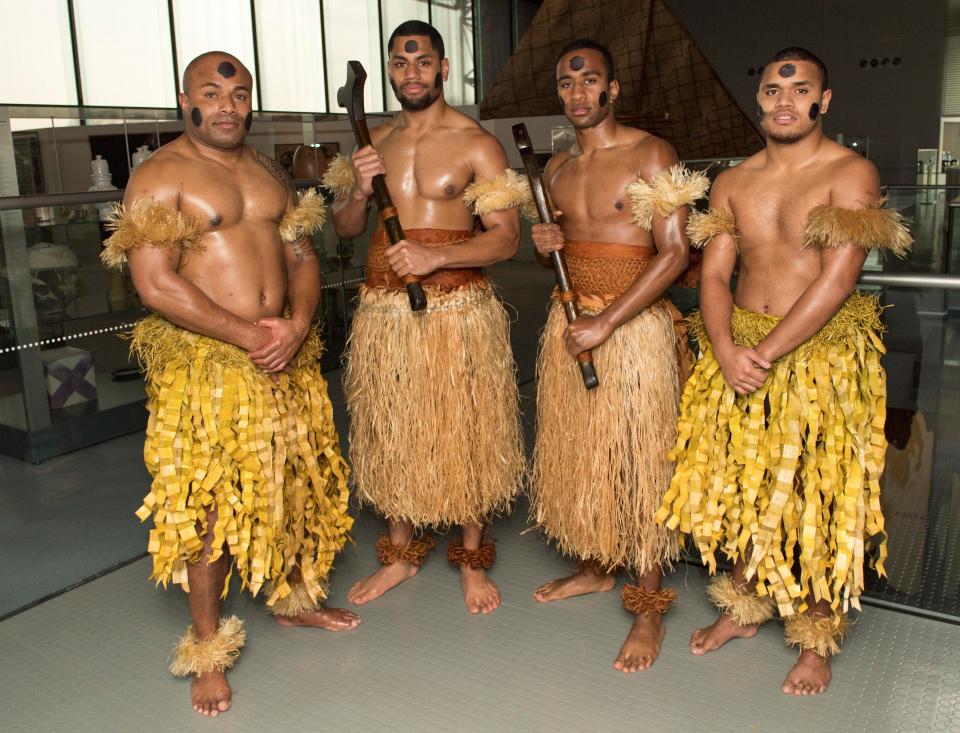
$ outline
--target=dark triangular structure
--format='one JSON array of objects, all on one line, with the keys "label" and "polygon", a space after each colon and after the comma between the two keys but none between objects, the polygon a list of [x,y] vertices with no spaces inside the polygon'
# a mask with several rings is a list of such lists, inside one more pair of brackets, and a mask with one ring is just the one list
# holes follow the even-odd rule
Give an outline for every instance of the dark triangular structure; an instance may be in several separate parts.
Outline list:
[{"label": "dark triangular structure", "polygon": [[480,105],[481,119],[558,114],[559,108],[555,78],[555,61],[558,50],[573,37],[587,36],[608,45],[615,59],[621,92],[616,105],[617,118],[624,123],[640,127],[671,141],[682,159],[746,156],[758,150],[764,143],[758,130],[735,102],[684,27],[661,0],[545,0],[515,52]]}]

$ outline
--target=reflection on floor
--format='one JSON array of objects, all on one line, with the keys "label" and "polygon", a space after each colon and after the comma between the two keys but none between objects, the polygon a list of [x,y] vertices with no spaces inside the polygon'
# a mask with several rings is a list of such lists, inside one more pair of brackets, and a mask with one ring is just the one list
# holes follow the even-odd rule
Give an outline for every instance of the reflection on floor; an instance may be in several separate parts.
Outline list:
[{"label": "reflection on floor", "polygon": [[[535,584],[566,571],[569,565],[527,527],[524,504],[494,525],[500,553],[493,575],[503,591],[504,606],[488,618],[470,617],[463,607],[456,576],[438,551],[417,578],[361,612],[365,621],[357,632],[341,635],[276,627],[257,602],[236,593],[228,609],[247,618],[251,641],[233,676],[236,709],[215,723],[235,731],[348,726],[358,729],[558,730],[612,729],[735,731],[956,730],[960,715],[960,627],[868,606],[835,665],[835,684],[823,700],[793,700],[779,694],[779,683],[795,655],[783,647],[781,626],[769,623],[753,641],[734,644],[701,660],[686,651],[689,631],[712,618],[699,568],[681,564],[667,582],[680,591],[680,602],[670,614],[663,654],[652,671],[628,678],[609,668],[630,622],[615,593],[541,606],[529,596]],[[163,662],[188,619],[181,591],[157,592],[147,579],[150,561],[143,559],[0,622],[4,730],[206,730],[211,726],[187,708],[188,684],[169,677]],[[142,555],[147,530],[132,517],[148,484],[141,462],[142,436],[133,435],[34,466],[0,456],[0,555],[3,559],[0,616]],[[917,309],[901,297],[895,310],[912,314],[922,339],[907,340],[893,371],[919,369],[890,400],[897,416],[885,488],[891,538],[890,580],[874,589],[878,597],[957,614],[959,466],[956,435],[960,403],[960,347],[954,322],[916,315]],[[532,436],[534,354],[551,275],[531,264],[513,263],[497,270],[497,284],[516,314],[512,333],[529,445]],[[382,525],[365,511],[358,516],[355,540],[337,563],[332,601],[341,605],[350,582],[374,568],[372,545]],[[328,373],[338,426],[346,425],[338,373]],[[902,332],[915,326],[892,324]]]}]

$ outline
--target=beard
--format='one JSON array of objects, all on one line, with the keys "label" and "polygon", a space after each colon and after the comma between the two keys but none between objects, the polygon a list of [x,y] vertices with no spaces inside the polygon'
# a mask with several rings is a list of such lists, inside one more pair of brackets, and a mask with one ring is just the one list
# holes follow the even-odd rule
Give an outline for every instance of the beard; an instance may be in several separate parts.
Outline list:
[{"label": "beard", "polygon": [[812,133],[816,126],[814,123],[809,128],[803,129],[797,129],[781,132],[771,128],[761,123],[761,126],[766,137],[773,142],[780,144],[794,144],[804,139]]},{"label": "beard", "polygon": [[398,101],[404,111],[416,112],[425,110],[433,104],[440,96],[440,88],[434,85],[424,97],[417,99],[412,99],[404,95],[392,79],[389,79],[390,85],[393,90]]}]

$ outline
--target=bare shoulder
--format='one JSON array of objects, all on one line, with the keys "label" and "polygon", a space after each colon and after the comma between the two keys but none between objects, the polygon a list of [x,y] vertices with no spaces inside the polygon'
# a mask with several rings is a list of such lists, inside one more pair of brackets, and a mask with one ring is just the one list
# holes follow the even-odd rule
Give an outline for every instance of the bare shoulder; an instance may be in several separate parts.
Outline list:
[{"label": "bare shoulder", "polygon": [[138,199],[146,197],[152,198],[158,202],[176,208],[182,188],[182,181],[190,175],[190,170],[197,162],[172,143],[162,147],[141,164],[133,174],[125,189],[124,202],[129,204]]},{"label": "bare shoulder", "polygon": [[865,205],[873,203],[880,196],[880,185],[879,174],[874,164],[860,155],[831,141],[829,142],[837,150],[830,150],[825,166],[825,178],[830,181],[830,203],[843,206],[843,203],[859,202]]},{"label": "bare shoulder", "polygon": [[388,136],[397,128],[397,117],[394,117],[376,126],[369,129],[372,144],[375,146]]},{"label": "bare shoulder", "polygon": [[286,191],[291,192],[295,190],[293,179],[287,171],[278,162],[247,144],[246,150],[255,162],[265,169],[277,183],[283,187]]},{"label": "bare shoulder", "polygon": [[630,148],[630,153],[641,176],[645,178],[651,178],[679,162],[676,152],[672,145],[664,139],[649,133],[637,130]]},{"label": "bare shoulder", "polygon": [[568,162],[572,157],[569,150],[563,150],[554,154],[548,161],[544,169],[544,180],[549,183],[550,180],[562,166]]}]

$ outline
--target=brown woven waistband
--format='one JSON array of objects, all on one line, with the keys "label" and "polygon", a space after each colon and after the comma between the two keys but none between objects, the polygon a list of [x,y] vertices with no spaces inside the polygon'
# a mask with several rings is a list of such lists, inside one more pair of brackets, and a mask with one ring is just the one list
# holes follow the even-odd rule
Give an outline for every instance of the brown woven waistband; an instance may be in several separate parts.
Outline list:
[{"label": "brown woven waistband", "polygon": [[584,307],[600,309],[627,290],[656,254],[655,250],[645,246],[610,243],[567,241],[563,250],[571,281],[581,303]]},{"label": "brown woven waistband", "polygon": [[[365,284],[369,287],[375,287],[391,289],[403,289],[403,284],[390,267],[385,252],[390,245],[386,231],[379,228],[373,234],[370,243],[365,274]],[[484,282],[489,280],[481,268],[457,268],[438,270],[420,279],[423,285],[437,286],[443,289],[455,289],[471,283]],[[418,242],[427,247],[435,247],[450,244],[457,244],[473,237],[473,233],[465,230],[423,229],[408,229],[403,232],[407,239]]]}]

